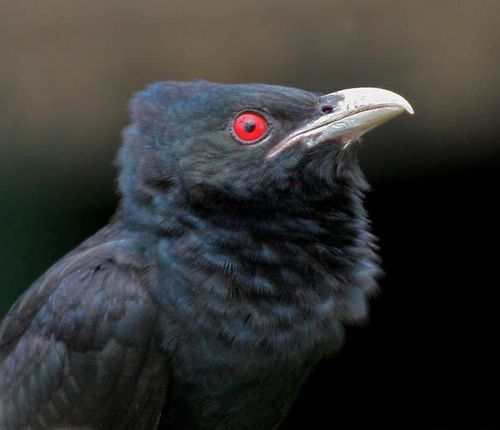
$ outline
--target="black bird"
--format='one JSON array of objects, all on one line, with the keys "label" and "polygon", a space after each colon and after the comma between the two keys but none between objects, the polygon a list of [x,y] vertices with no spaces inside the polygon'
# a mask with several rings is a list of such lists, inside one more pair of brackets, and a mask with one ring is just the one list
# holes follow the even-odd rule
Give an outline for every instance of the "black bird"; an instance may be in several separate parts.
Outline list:
[{"label": "black bird", "polygon": [[131,124],[124,132],[124,143],[118,157],[121,204],[111,223],[55,264],[18,301],[5,318],[0,329],[0,428],[4,430],[64,428],[111,429],[275,429],[280,424],[309,373],[319,360],[334,353],[342,344],[343,324],[366,318],[367,297],[376,289],[376,279],[380,272],[376,250],[363,204],[367,184],[357,162],[355,141],[366,131],[405,111],[413,113],[408,101],[389,91],[370,88],[348,89],[323,96],[298,89],[258,84],[226,85],[197,81],[156,83],[136,95],[130,103]]}]

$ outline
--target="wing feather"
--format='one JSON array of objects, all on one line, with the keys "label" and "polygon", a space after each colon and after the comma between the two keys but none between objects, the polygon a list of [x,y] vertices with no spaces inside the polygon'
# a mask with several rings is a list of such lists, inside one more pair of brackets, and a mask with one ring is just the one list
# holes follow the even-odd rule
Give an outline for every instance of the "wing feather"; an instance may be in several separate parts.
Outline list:
[{"label": "wing feather", "polygon": [[[94,429],[131,428],[150,428],[159,418],[165,395],[167,382],[166,358],[154,347],[154,338],[157,309],[144,286],[147,271],[132,254],[127,255],[123,241],[114,241],[90,247],[83,247],[58,263],[27,291],[5,318],[0,328],[0,428],[4,430],[29,428],[38,429],[77,426],[89,427]],[[146,398],[150,402],[144,407]]]}]

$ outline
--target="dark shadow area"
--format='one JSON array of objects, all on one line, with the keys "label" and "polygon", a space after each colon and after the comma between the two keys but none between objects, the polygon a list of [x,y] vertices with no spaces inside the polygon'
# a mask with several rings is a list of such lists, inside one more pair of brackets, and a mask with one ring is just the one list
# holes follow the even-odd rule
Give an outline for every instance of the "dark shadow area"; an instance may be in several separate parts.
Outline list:
[{"label": "dark shadow area", "polygon": [[497,248],[499,211],[495,197],[500,178],[500,163],[491,160],[480,167],[466,167],[424,177],[377,183],[368,201],[375,229],[380,238],[386,274],[381,283],[381,293],[372,303],[371,319],[367,327],[348,328],[345,347],[338,358],[324,363],[314,373],[306,385],[285,425],[285,429],[302,428],[307,424],[314,428],[322,422],[332,422],[332,428],[464,428],[485,429],[498,428],[500,424],[496,410],[496,393],[500,380],[497,365],[500,359],[496,340],[498,331]]}]

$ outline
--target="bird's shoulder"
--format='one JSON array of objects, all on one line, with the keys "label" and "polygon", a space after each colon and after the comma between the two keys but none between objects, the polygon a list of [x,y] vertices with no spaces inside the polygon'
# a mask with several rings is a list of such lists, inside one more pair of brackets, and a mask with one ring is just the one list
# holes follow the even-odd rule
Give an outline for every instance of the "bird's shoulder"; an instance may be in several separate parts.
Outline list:
[{"label": "bird's shoulder", "polygon": [[138,428],[152,428],[159,416],[166,388],[166,361],[163,355],[154,345],[157,308],[147,292],[148,265],[127,238],[114,226],[110,226],[95,235],[58,262],[20,298],[5,318],[0,328],[0,429],[64,427],[70,423],[100,428],[131,428],[132,423]]},{"label": "bird's shoulder", "polygon": [[30,331],[54,337],[75,349],[98,348],[100,342],[107,341],[110,335],[119,337],[121,333],[127,335],[127,339],[144,339],[140,332],[134,337],[130,331],[144,329],[150,325],[140,319],[153,320],[155,316],[155,306],[146,288],[148,269],[148,264],[134,249],[129,239],[124,236],[119,225],[110,225],[98,232],[56,263],[22,295],[8,313],[0,326],[0,361],[6,356],[22,335]]}]

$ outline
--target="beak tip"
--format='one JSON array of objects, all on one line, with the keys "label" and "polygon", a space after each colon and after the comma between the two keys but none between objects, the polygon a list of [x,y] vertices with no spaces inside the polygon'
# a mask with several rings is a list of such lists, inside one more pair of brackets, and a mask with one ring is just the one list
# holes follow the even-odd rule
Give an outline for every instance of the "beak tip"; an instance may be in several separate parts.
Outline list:
[{"label": "beak tip", "polygon": [[415,115],[413,114],[415,113],[413,108],[408,101],[405,100],[405,102],[402,107],[403,107],[406,112],[411,115]]}]

